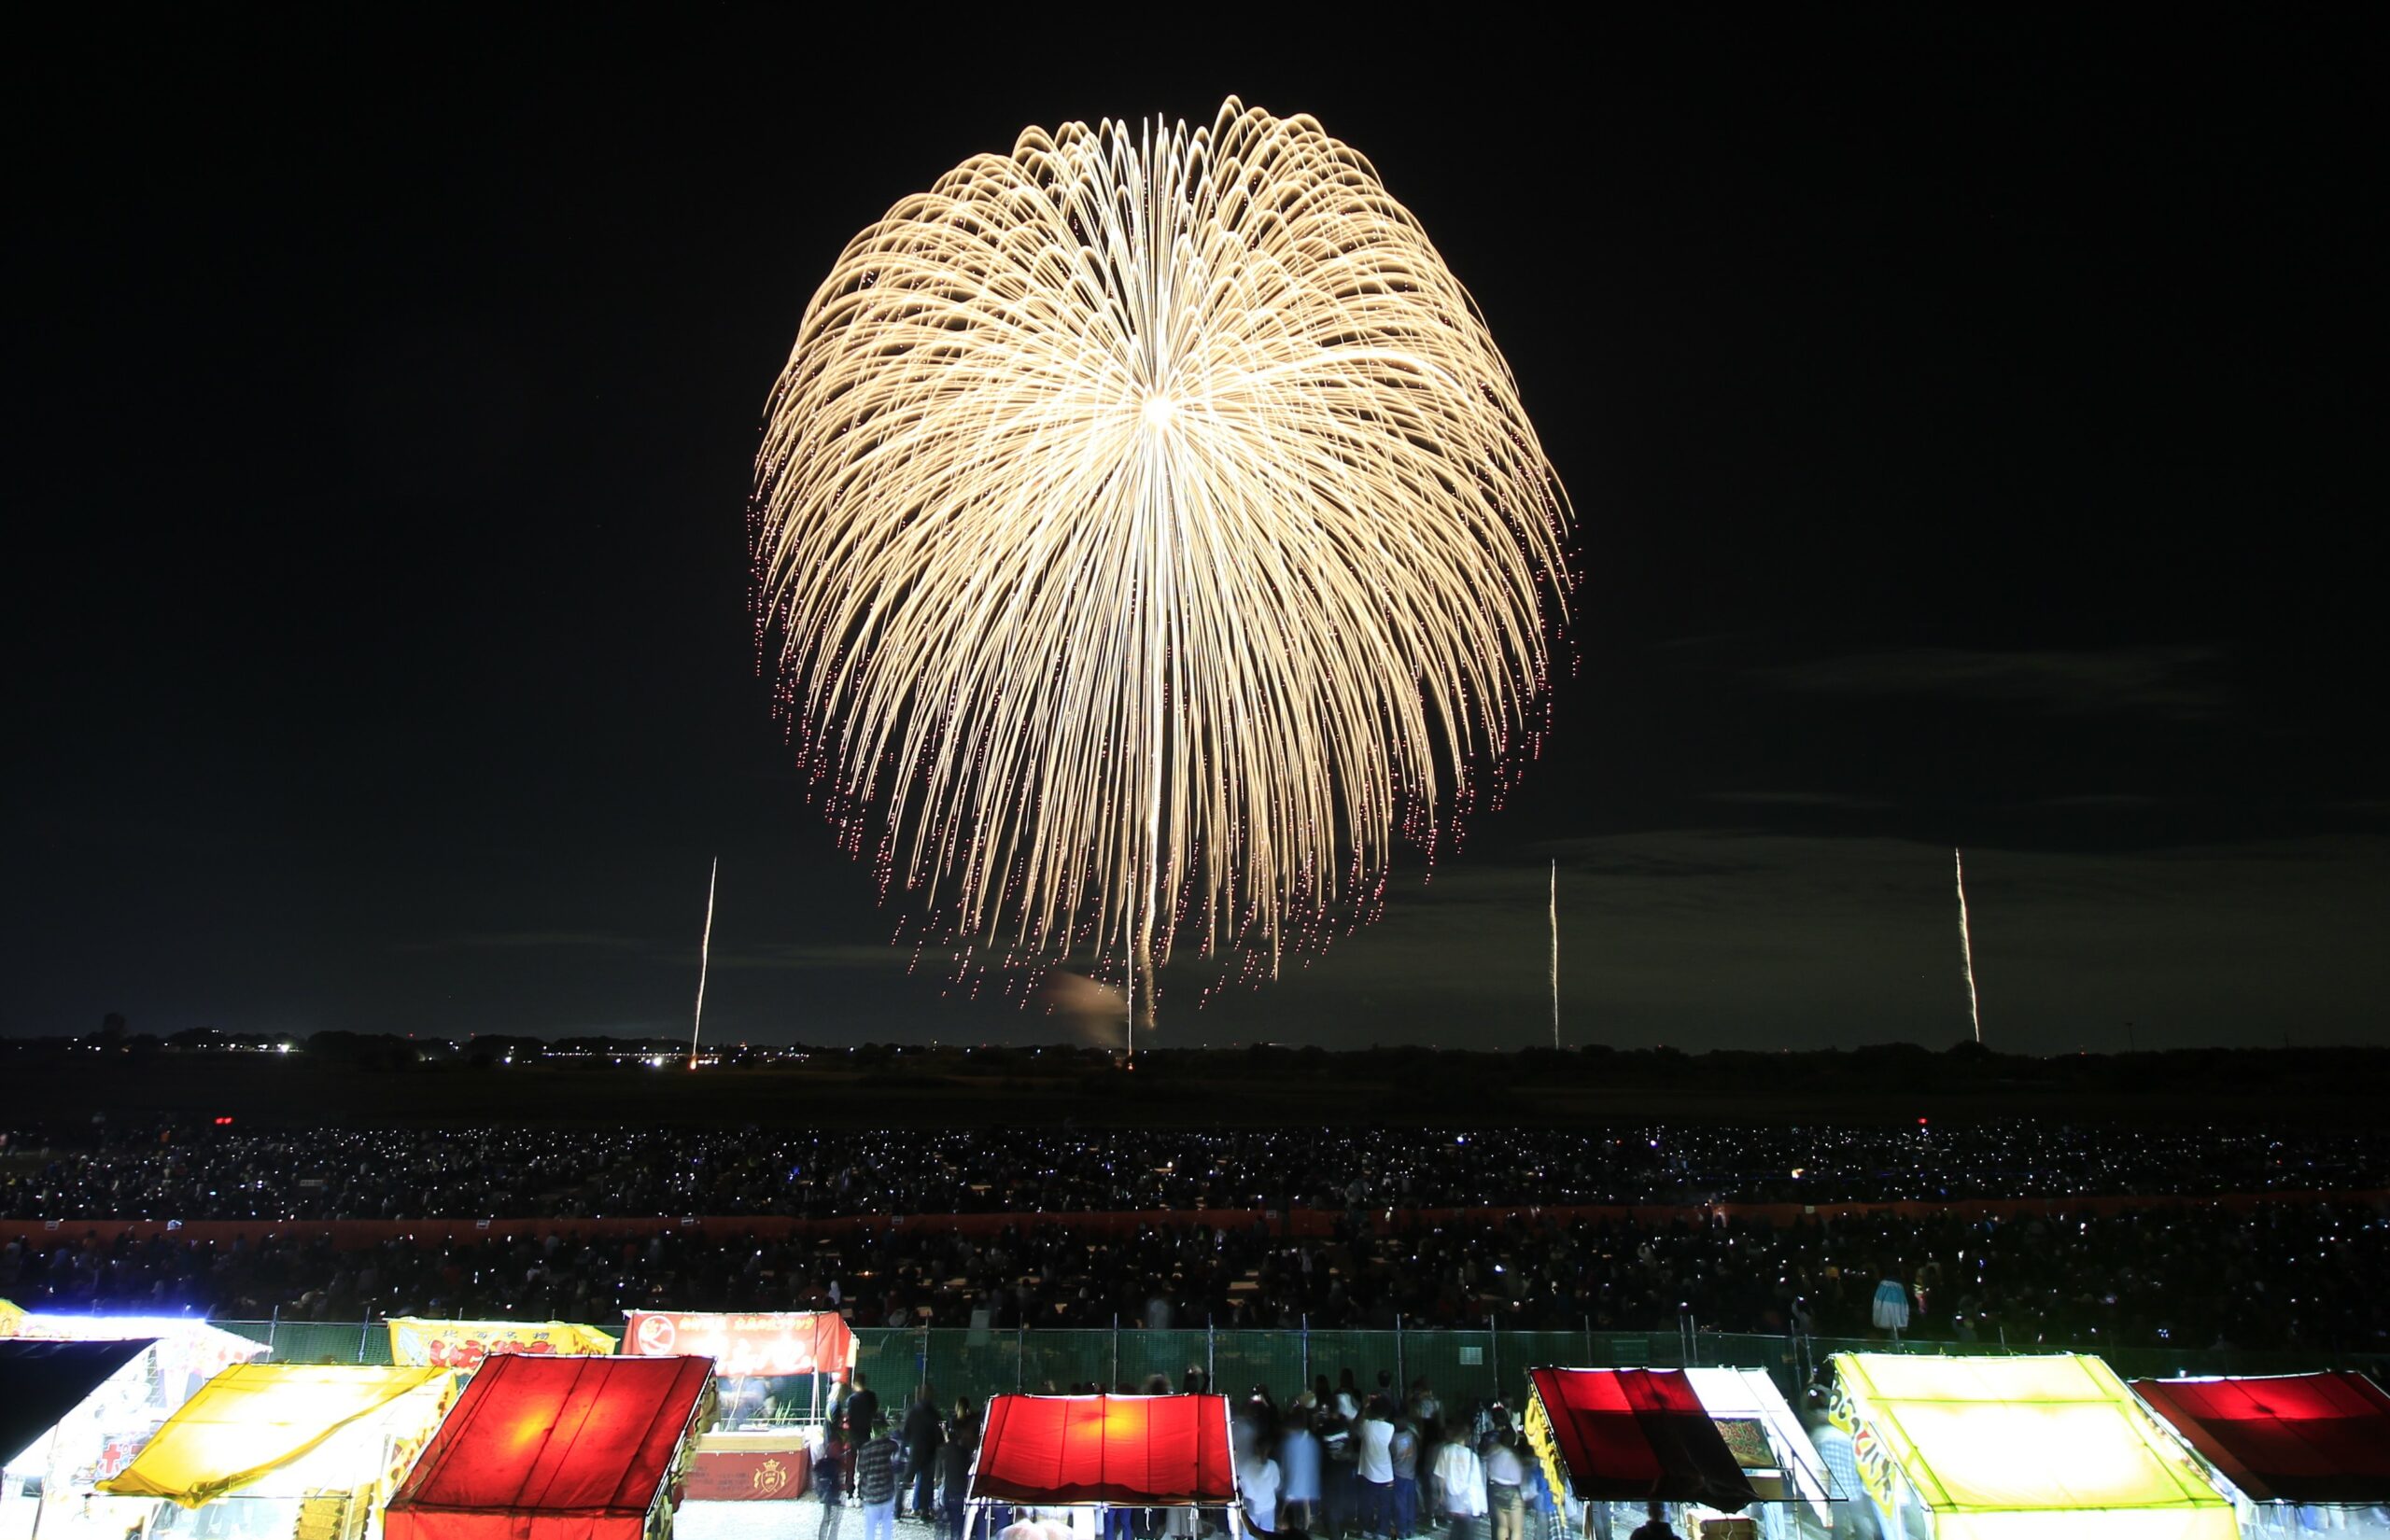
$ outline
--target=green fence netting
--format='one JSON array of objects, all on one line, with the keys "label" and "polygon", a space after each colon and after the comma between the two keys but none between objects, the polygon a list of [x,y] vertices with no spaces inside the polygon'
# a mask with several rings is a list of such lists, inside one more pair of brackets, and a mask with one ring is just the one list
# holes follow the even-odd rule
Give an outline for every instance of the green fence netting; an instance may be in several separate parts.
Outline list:
[{"label": "green fence netting", "polygon": [[[1805,1384],[1831,1353],[1847,1351],[1972,1355],[2079,1351],[2100,1354],[2123,1377],[2291,1373],[2331,1367],[2390,1369],[2390,1354],[2320,1351],[2296,1352],[1949,1342],[1700,1332],[1638,1334],[1592,1332],[1123,1329],[858,1328],[859,1365],[888,1401],[927,1383],[944,1400],[1014,1392],[1063,1392],[1079,1385],[1142,1390],[1153,1376],[1181,1389],[1190,1369],[1202,1371],[1215,1388],[1240,1396],[1262,1386],[1282,1402],[1324,1376],[1334,1385],[1347,1368],[1366,1393],[1383,1371],[1406,1387],[1423,1377],[1448,1404],[1491,1396],[1523,1397],[1527,1369],[1540,1365],[1676,1367],[1720,1365],[1766,1369],[1789,1393]],[[386,1323],[277,1322],[217,1322],[217,1325],[266,1344],[271,1359],[284,1362],[387,1365],[391,1347]],[[801,1388],[792,1406],[812,1405],[810,1391]]]}]

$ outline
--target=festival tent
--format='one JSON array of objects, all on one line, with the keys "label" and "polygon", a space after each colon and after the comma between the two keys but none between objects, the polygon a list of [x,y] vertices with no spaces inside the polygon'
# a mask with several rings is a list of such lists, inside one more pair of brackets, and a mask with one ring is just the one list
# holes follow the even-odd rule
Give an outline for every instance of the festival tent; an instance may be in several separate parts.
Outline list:
[{"label": "festival tent", "polygon": [[2327,1529],[2342,1533],[2390,1534],[2390,1396],[2364,1374],[2340,1372],[2259,1378],[2208,1378],[2135,1381],[2131,1388],[2236,1496],[2244,1533],[2295,1533]]},{"label": "festival tent", "polygon": [[[127,1501],[120,1508],[156,1539],[222,1533],[310,1540],[371,1540],[379,1533],[383,1504],[436,1427],[456,1393],[457,1372],[442,1368],[277,1365],[243,1365],[218,1374],[170,1419],[120,1475],[98,1484],[98,1492]],[[201,1512],[230,1504],[219,1521]],[[128,1533],[120,1517],[116,1533]]]},{"label": "festival tent", "polygon": [[111,1378],[148,1349],[148,1341],[134,1340],[107,1342],[0,1341],[0,1466],[10,1467]]},{"label": "festival tent", "polygon": [[2231,1505],[2101,1360],[2088,1355],[1937,1357],[1842,1352],[1833,1358],[1838,1382],[1833,1420],[1853,1437],[1860,1472],[1889,1534],[1912,1533],[1938,1540],[2232,1540],[2238,1532]]},{"label": "festival tent", "polygon": [[[126,1403],[143,1398],[146,1362],[153,1355],[153,1343],[137,1339],[97,1343],[0,1340],[0,1540],[27,1540],[40,1525],[46,1495],[63,1491],[70,1477],[99,1466],[124,1448],[122,1440],[148,1433],[155,1423],[121,1415]],[[46,1533],[57,1537],[65,1530],[55,1515]]]},{"label": "festival tent", "polygon": [[[110,1316],[20,1312],[0,1327],[0,1350],[17,1353],[64,1347],[117,1355],[119,1369],[57,1419],[35,1448],[8,1455],[0,1492],[0,1540],[24,1540],[14,1525],[37,1522],[43,1540],[119,1540],[125,1527],[103,1512],[107,1503],[92,1498],[97,1483],[120,1472],[175,1411],[221,1369],[264,1353],[264,1345],[189,1318]],[[39,1501],[27,1501],[28,1488],[40,1493]]]},{"label": "festival tent", "polygon": [[1718,1427],[1756,1495],[1761,1531],[1775,1536],[1798,1528],[1796,1507],[1821,1528],[1832,1528],[1835,1498],[1856,1499],[1860,1494],[1835,1491],[1834,1480],[1793,1411],[1767,1372],[1756,1368],[1693,1367],[1684,1372],[1703,1408]]},{"label": "festival tent", "polygon": [[485,1360],[387,1506],[385,1540],[633,1540],[669,1534],[678,1485],[686,1474],[711,1390],[712,1365],[704,1358],[546,1357],[505,1355]]},{"label": "festival tent", "polygon": [[187,1316],[77,1314],[66,1312],[29,1312],[11,1307],[0,1315],[0,1338],[60,1341],[99,1341],[153,1339],[160,1344],[158,1365],[162,1378],[161,1416],[179,1405],[209,1379],[225,1369],[266,1353],[265,1344]]},{"label": "festival tent", "polygon": [[608,1355],[616,1351],[617,1338],[591,1326],[555,1321],[541,1323],[473,1322],[400,1317],[387,1321],[394,1365],[473,1368],[486,1357],[509,1354],[566,1355]]},{"label": "festival tent", "polygon": [[[1588,1525],[1623,1517],[1607,1511],[1610,1503],[1639,1505],[1655,1499],[1725,1514],[1736,1514],[1758,1501],[1760,1495],[1685,1370],[1579,1369],[1546,1367],[1530,1370],[1530,1396],[1523,1420],[1527,1440],[1554,1491],[1588,1505]],[[1627,1520],[1629,1527],[1642,1519],[1639,1510]],[[1737,1385],[1735,1400],[1750,1399]]]},{"label": "festival tent", "polygon": [[1150,1395],[998,1395],[990,1402],[967,1492],[973,1525],[1000,1504],[1040,1510],[1170,1507],[1224,1508],[1231,1533],[1243,1534],[1227,1397],[1213,1393]]}]

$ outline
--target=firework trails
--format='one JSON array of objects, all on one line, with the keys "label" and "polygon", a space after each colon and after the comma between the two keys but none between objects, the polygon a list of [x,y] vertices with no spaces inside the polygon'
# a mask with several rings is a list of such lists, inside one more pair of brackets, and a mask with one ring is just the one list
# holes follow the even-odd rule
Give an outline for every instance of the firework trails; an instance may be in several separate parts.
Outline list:
[{"label": "firework trails", "polygon": [[1486,326],[1414,218],[1386,192],[1370,163],[1303,116],[1281,119],[1230,100],[1208,131],[1161,123],[1025,130],[1009,156],[975,157],[855,237],[813,298],[767,409],[752,522],[760,621],[769,629],[801,753],[856,852],[872,847],[881,873],[951,921],[953,933],[1020,959],[1075,956],[1123,966],[1149,1015],[1155,971],[1180,945],[1273,970],[1283,950],[1378,892],[1396,839],[1432,841],[1440,813],[1530,737],[1563,592],[1567,503]]}]

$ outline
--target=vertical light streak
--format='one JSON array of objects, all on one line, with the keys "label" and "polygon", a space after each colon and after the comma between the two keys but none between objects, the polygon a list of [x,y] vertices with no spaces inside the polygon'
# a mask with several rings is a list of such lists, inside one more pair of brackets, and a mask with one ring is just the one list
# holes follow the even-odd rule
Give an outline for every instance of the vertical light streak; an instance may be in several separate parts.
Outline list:
[{"label": "vertical light streak", "polygon": [[688,1068],[693,1071],[697,1068],[699,1035],[701,1029],[702,1011],[710,954],[710,931],[714,911],[719,859],[717,855],[710,871],[708,901],[705,920],[701,936],[700,973],[697,987]]},{"label": "vertical light streak", "polygon": [[1557,923],[1557,858],[1552,861],[1550,894],[1550,955],[1553,1044],[1555,1050],[1561,1047],[1559,987],[1559,938]]},{"label": "vertical light streak", "polygon": [[1963,882],[1963,854],[1954,848],[1954,859],[1963,971],[1969,992],[1970,1012],[1975,1042],[1979,1044],[1983,1042],[1975,981],[1973,970],[1971,937],[1967,906]]},{"label": "vertical light streak", "polygon": [[1180,940],[1266,973],[1379,892],[1398,839],[1434,848],[1441,820],[1495,779],[1483,771],[1533,747],[1566,593],[1568,506],[1482,315],[1369,161],[1306,117],[1279,119],[1230,99],[1211,122],[1025,129],[1008,156],[977,155],[857,235],[812,299],[767,407],[750,524],[759,623],[803,767],[852,851],[872,850],[884,887],[911,894],[968,953],[1126,967],[1132,1035]]}]

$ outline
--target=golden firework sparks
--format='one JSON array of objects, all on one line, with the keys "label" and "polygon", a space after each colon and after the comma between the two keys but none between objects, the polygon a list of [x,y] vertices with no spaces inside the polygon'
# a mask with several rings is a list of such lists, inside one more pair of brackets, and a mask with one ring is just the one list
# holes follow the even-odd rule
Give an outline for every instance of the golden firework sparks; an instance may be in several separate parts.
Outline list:
[{"label": "golden firework sparks", "polygon": [[1364,159],[1306,117],[1280,119],[1229,100],[1210,128],[1113,123],[1024,131],[1009,156],[976,156],[856,236],[813,298],[767,409],[752,521],[759,619],[776,637],[783,703],[857,852],[870,822],[882,875],[951,918],[957,933],[1020,957],[1082,955],[1125,962],[1149,1010],[1155,972],[1182,940],[1268,959],[1381,881],[1399,834],[1431,839],[1440,807],[1513,746],[1546,679],[1547,605],[1562,601],[1568,504],[1482,316],[1425,234]]}]

